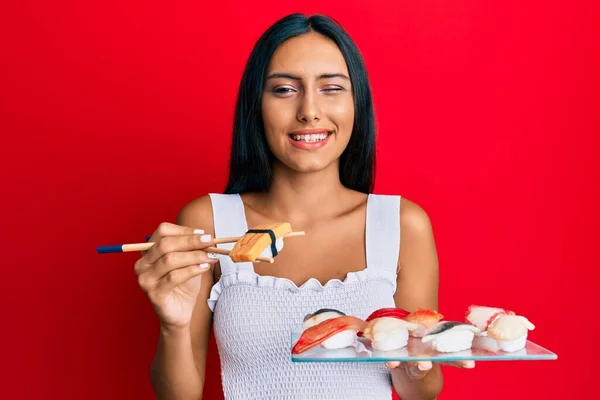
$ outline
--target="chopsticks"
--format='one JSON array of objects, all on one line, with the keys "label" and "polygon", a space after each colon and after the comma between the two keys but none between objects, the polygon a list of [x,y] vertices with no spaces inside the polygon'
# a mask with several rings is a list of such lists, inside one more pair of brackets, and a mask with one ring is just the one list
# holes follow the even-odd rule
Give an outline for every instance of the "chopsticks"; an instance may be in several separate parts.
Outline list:
[{"label": "chopsticks", "polygon": [[[97,247],[97,252],[101,254],[125,252],[145,251],[151,248],[156,243],[152,242],[147,242],[143,243],[136,243],[116,245],[100,246]],[[239,236],[235,237],[228,237],[214,238],[213,244],[234,243],[241,239],[244,236]],[[217,248],[218,247],[208,247],[203,250],[208,253],[212,253],[224,255],[229,255],[229,250]],[[282,237],[300,236],[305,235],[305,232],[301,231],[291,232]],[[260,257],[260,256],[255,259],[258,261],[273,263],[274,259],[271,257]]]}]

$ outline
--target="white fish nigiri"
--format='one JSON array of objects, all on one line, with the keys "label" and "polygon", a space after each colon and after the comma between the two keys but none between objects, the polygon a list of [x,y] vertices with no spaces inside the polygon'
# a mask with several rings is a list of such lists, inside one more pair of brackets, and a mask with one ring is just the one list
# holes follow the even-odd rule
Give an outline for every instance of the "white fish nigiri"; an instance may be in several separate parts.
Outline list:
[{"label": "white fish nigiri", "polygon": [[381,317],[369,321],[363,333],[363,337],[370,339],[372,348],[376,350],[386,351],[399,349],[407,345],[409,337],[409,331],[419,328],[419,324],[408,322],[399,318],[389,317]]},{"label": "white fish nigiri", "polygon": [[[355,343],[357,331],[353,330],[345,330],[337,333],[321,343],[321,346],[327,349],[338,349],[350,346]],[[303,322],[303,328],[306,329],[317,325],[326,320],[347,315],[339,310],[331,309],[320,309],[313,313],[306,315]]]},{"label": "white fish nigiri", "polygon": [[450,321],[446,321],[444,322],[440,322],[429,329],[427,333],[422,339],[423,343],[431,342],[432,348],[439,352],[457,352],[470,349],[472,345],[475,334],[481,332],[476,326],[465,323]]}]

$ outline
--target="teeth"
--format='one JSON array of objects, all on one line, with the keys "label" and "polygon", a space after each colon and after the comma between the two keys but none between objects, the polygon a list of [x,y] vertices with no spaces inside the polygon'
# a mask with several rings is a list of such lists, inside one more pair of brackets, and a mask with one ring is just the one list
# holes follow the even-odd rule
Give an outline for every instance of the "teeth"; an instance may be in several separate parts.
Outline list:
[{"label": "teeth", "polygon": [[309,134],[307,135],[292,135],[292,138],[297,141],[309,142],[314,142],[321,141],[327,138],[328,134]]}]

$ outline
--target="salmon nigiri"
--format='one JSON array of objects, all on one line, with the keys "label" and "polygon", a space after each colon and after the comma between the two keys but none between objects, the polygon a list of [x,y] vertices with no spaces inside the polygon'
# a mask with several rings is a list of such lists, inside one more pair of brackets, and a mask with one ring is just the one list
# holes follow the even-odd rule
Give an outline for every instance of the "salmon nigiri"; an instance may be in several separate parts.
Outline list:
[{"label": "salmon nigiri", "polygon": [[405,317],[403,319],[409,322],[414,323],[418,325],[417,329],[410,331],[411,336],[420,338],[427,334],[428,329],[432,327],[438,323],[444,316],[435,310],[423,309],[418,309],[418,310],[409,314]]}]

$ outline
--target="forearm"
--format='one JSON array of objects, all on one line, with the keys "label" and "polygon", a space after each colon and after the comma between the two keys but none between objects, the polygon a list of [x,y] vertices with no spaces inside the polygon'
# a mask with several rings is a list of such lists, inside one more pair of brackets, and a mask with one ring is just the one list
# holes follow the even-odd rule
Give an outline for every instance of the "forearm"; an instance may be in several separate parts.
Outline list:
[{"label": "forearm", "polygon": [[443,376],[439,365],[434,364],[431,370],[421,379],[413,379],[408,376],[406,370],[403,366],[398,367],[391,370],[392,381],[394,389],[398,396],[403,400],[435,400],[439,395],[443,386]]},{"label": "forearm", "polygon": [[198,370],[197,371],[192,349],[190,329],[173,332],[161,329],[157,350],[152,364],[150,376],[151,382],[158,400],[198,400],[202,398],[203,383]]}]

